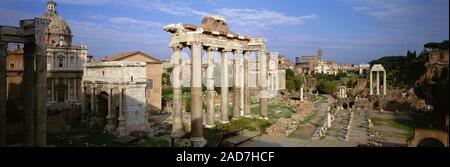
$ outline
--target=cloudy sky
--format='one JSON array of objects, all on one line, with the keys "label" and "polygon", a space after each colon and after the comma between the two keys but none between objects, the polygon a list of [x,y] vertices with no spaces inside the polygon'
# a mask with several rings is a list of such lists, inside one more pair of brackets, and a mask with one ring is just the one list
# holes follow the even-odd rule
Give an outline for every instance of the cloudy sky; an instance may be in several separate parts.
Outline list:
[{"label": "cloudy sky", "polygon": [[[163,25],[174,23],[189,23],[199,25],[203,17],[207,15],[223,15],[228,22],[231,30],[240,34],[268,38],[268,50],[277,52],[293,60],[298,56],[315,54],[318,48],[322,49],[326,59],[342,63],[363,63],[387,55],[403,55],[408,50],[421,50],[424,43],[432,41],[441,41],[449,38],[449,0],[443,0],[282,0],[201,0],[193,1],[171,0],[55,0],[58,4],[58,14],[68,22],[74,35],[74,44],[82,42],[87,44],[91,54],[98,58],[117,53],[129,51],[140,50],[159,58],[168,58],[172,51],[168,46],[170,35],[162,30]],[[46,0],[0,0],[0,25],[18,26],[18,20],[42,15],[46,9]]]}]

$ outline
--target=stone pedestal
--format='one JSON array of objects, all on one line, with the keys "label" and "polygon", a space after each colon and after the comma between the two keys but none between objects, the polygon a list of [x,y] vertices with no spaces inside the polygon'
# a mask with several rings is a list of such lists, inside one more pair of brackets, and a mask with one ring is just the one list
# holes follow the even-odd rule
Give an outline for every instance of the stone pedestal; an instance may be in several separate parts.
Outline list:
[{"label": "stone pedestal", "polygon": [[203,147],[207,144],[207,140],[206,140],[202,137],[191,137],[190,140],[192,142],[192,146],[195,147]]}]

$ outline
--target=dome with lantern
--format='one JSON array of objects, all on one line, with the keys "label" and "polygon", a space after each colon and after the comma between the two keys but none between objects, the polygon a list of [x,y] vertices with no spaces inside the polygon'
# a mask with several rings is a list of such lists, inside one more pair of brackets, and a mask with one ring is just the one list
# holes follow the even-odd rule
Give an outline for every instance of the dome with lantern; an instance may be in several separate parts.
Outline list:
[{"label": "dome with lantern", "polygon": [[48,19],[52,21],[50,23],[48,26],[45,31],[45,40],[48,46],[70,47],[72,43],[72,33],[70,28],[67,22],[61,17],[57,15],[57,8],[56,10],[57,5],[55,1],[54,0],[50,0],[47,4],[47,9],[46,13],[42,16],[40,18]]}]

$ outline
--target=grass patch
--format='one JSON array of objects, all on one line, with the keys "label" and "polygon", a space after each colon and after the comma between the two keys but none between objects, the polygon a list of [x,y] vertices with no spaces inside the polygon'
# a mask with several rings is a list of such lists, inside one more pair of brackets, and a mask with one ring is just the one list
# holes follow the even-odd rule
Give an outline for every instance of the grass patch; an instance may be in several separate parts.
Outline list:
[{"label": "grass patch", "polygon": [[[94,128],[90,129],[82,129],[75,131],[66,133],[56,134],[48,134],[48,143],[54,145],[58,147],[86,147],[85,143],[89,143],[89,147],[165,147],[169,146],[169,141],[161,139],[155,138],[142,138],[143,142],[138,144],[134,143],[127,145],[122,145],[113,141],[117,137],[111,134],[103,133],[103,129]],[[85,136],[81,138],[75,136]]]},{"label": "grass patch", "polygon": [[[295,108],[284,104],[269,104],[268,107],[268,115],[269,119],[290,118],[295,111]],[[256,106],[256,107],[251,108],[251,113],[254,115],[260,115],[260,106]],[[277,113],[276,112],[276,111],[281,111]]]},{"label": "grass patch", "polygon": [[237,120],[233,120],[228,124],[216,124],[216,127],[211,129],[211,132],[222,132],[236,130],[241,128],[246,129],[253,131],[258,131],[262,133],[266,133],[266,128],[270,127],[276,121],[270,120],[266,120],[255,118],[249,118],[241,117],[241,118]]},{"label": "grass patch", "polygon": [[373,121],[374,125],[384,125],[395,128],[400,129],[401,129],[407,132],[407,136],[410,137],[412,137],[414,132],[415,127],[416,127],[415,123],[411,122],[412,121],[401,119],[397,119],[379,118],[372,118],[371,120]]}]

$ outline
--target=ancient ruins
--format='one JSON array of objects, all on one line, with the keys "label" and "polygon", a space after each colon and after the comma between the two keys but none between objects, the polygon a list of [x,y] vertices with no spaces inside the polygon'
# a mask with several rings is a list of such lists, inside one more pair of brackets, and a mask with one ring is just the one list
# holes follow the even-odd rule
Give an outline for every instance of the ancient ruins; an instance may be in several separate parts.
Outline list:
[{"label": "ancient ruins", "polygon": [[47,46],[44,37],[45,28],[50,24],[50,20],[39,18],[24,20],[20,20],[20,27],[10,27],[0,26],[0,146],[5,146],[6,142],[6,115],[7,111],[6,106],[6,91],[7,87],[6,80],[6,60],[8,43],[24,43],[24,70],[23,91],[27,96],[23,99],[24,103],[24,117],[23,126],[25,130],[25,135],[23,138],[23,144],[26,146],[46,146],[47,142],[47,110],[46,106],[47,96],[47,57],[46,50]]},{"label": "ancient ruins", "polygon": [[234,99],[232,116],[235,118],[240,118],[240,87],[243,86],[244,90],[244,116],[250,117],[249,76],[249,56],[254,52],[258,53],[259,70],[260,72],[258,83],[259,89],[261,117],[267,120],[267,82],[268,78],[267,71],[267,52],[265,46],[265,39],[242,36],[230,31],[224,18],[219,16],[204,17],[201,27],[190,24],[171,24],[164,27],[164,30],[172,34],[172,39],[169,45],[173,50],[172,59],[173,66],[172,77],[172,83],[174,91],[173,128],[172,137],[179,138],[183,135],[181,119],[182,115],[181,106],[182,104],[180,78],[181,50],[185,47],[189,47],[191,51],[191,86],[192,100],[191,123],[191,140],[194,146],[204,146],[206,142],[203,136],[202,93],[202,74],[201,70],[202,60],[202,50],[206,50],[208,63],[207,76],[207,80],[206,84],[207,90],[207,114],[206,125],[209,127],[214,126],[214,107],[213,103],[214,91],[213,69],[212,65],[214,53],[218,51],[221,52],[222,65],[221,84],[222,93],[221,118],[220,123],[229,123],[228,108],[228,68],[228,55],[233,54],[233,66],[236,70],[240,57],[244,56],[244,85],[239,85],[237,81],[238,80],[237,73],[233,73],[233,81],[235,84],[233,89]]},{"label": "ancient ruins", "polygon": [[97,127],[104,128],[107,132],[122,136],[127,135],[134,131],[144,131],[149,128],[146,100],[146,96],[145,92],[147,83],[146,76],[147,64],[144,62],[122,61],[90,63],[85,65],[83,80],[83,92],[82,97],[83,101],[82,114],[82,124],[89,127]]},{"label": "ancient ruins", "polygon": [[383,72],[383,95],[386,95],[386,91],[387,87],[386,82],[386,71],[382,65],[380,64],[374,64],[370,70],[370,95],[373,95],[373,72],[376,72],[377,76],[376,81],[376,95],[380,95],[380,72]]}]

